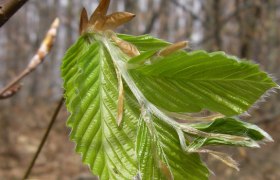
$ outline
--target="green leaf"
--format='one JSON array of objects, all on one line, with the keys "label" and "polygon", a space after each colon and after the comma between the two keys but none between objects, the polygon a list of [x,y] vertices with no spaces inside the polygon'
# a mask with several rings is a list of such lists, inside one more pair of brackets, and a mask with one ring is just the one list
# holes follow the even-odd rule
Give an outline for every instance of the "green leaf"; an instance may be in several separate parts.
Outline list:
[{"label": "green leaf", "polygon": [[154,36],[147,35],[135,36],[122,34],[118,34],[118,37],[128,42],[133,44],[141,51],[155,50],[159,50],[169,45],[170,45],[170,43],[153,37]]},{"label": "green leaf", "polygon": [[138,56],[132,58],[127,62],[130,64],[140,64],[142,63],[154,55],[155,55],[158,50],[156,49],[157,50],[152,50],[146,51],[141,54]]},{"label": "green leaf", "polygon": [[77,64],[77,60],[88,50],[89,44],[87,43],[86,42],[84,38],[79,38],[77,42],[69,48],[69,49],[66,53],[62,62],[61,71],[61,77],[62,75],[63,79],[67,79],[67,81],[64,81],[63,87],[67,90],[65,94],[66,102],[67,105],[69,102],[69,98],[67,98],[75,95],[75,92],[73,88],[70,88],[74,85],[75,81],[74,81],[77,75],[78,68]]},{"label": "green leaf", "polygon": [[245,112],[249,108],[268,90],[277,86],[267,74],[259,69],[258,65],[244,61],[240,61],[233,57],[220,52],[212,53],[208,53],[204,51],[199,51],[189,52],[178,51],[166,57],[160,57],[153,59],[153,63],[147,63],[141,66],[135,66],[135,68],[130,70],[130,74],[134,79],[138,87],[149,101],[159,107],[171,112],[198,112],[203,109],[207,109],[215,112],[219,112],[228,116],[236,115]]},{"label": "green leaf", "polygon": [[[118,127],[116,122],[117,112],[118,84],[113,64],[109,55],[105,48],[98,42],[93,42],[89,46],[82,36],[66,54],[63,60],[62,71],[62,75],[64,79],[65,96],[67,100],[66,105],[71,114],[67,123],[72,130],[71,135],[71,139],[77,144],[76,149],[82,156],[83,162],[89,165],[93,173],[100,176],[101,179],[131,179],[137,174],[137,165],[135,149],[136,134],[138,118],[140,114],[138,105],[126,86],[125,100],[124,104],[125,108],[122,126]],[[89,48],[80,50],[81,46]]]},{"label": "green leaf", "polygon": [[253,124],[242,121],[237,119],[231,118],[221,118],[217,119],[211,123],[200,123],[194,124],[191,126],[202,131],[207,132],[218,132],[220,133],[233,135],[242,136],[248,137],[254,140],[259,141],[266,139],[268,140],[272,140],[270,136],[267,133],[257,126]]},{"label": "green leaf", "polygon": [[[187,52],[177,51],[165,57],[158,56],[157,52],[171,44],[147,35],[139,36],[117,35],[122,39],[135,45],[141,53],[139,56],[131,58],[126,54],[105,34],[94,33],[82,36],[66,53],[61,67],[64,84],[67,109],[71,114],[67,122],[72,131],[70,137],[76,144],[76,151],[82,155],[82,161],[90,167],[91,171],[102,179],[132,179],[140,177],[144,179],[207,179],[209,173],[196,152],[212,154],[230,166],[238,169],[234,160],[225,154],[201,148],[207,145],[228,145],[254,147],[258,145],[256,141],[265,140],[271,140],[270,136],[258,127],[254,125],[228,117],[215,120],[211,123],[183,124],[172,119],[172,114],[183,114],[187,112],[198,112],[205,109],[231,116],[244,112],[262,95],[271,88],[277,86],[266,73],[262,72],[257,65],[251,63],[238,60],[221,52],[209,53],[202,51]],[[123,79],[124,91],[124,108],[121,126],[117,125],[118,110],[123,109],[118,107],[119,91],[120,79]]]},{"label": "green leaf", "polygon": [[151,136],[147,132],[147,125],[141,119],[139,109],[139,105],[128,87],[125,83],[124,115],[123,119],[122,126],[118,128],[116,120],[117,112],[118,86],[117,77],[111,56],[101,41],[96,41],[92,35],[91,43],[88,42],[88,37],[81,37],[69,50],[64,57],[62,67],[62,75],[64,82],[66,105],[71,114],[66,124],[72,129],[70,136],[72,140],[76,143],[76,151],[82,155],[82,159],[84,163],[89,165],[93,173],[97,175],[102,179],[131,179],[138,174],[145,179],[150,179],[153,177],[159,177],[156,179],[166,179],[168,172],[175,177],[189,177],[195,179],[205,179],[208,175],[208,170],[200,160],[197,153],[188,154],[181,149],[180,143],[176,131],[159,119],[154,118],[156,128],[155,131],[158,137],[159,142],[155,157],[162,157],[160,161],[152,156],[149,156],[155,152],[146,142],[151,142]]},{"label": "green leaf", "polygon": [[[199,148],[203,146],[210,145],[230,145],[239,146],[252,147],[253,144],[258,145],[254,142],[257,141],[273,141],[271,137],[264,131],[257,126],[249,123],[243,122],[243,121],[232,118],[219,118],[221,119],[217,119],[211,123],[202,123],[192,124],[191,126],[201,131],[209,133],[218,133],[222,135],[218,138],[216,136],[215,138],[211,137],[207,138],[198,137],[194,140],[190,146],[190,148],[198,149]],[[227,139],[227,140],[223,139],[223,134],[226,135],[230,135],[237,136],[237,137],[236,139],[231,140]],[[248,140],[241,140],[238,137],[245,137]]]},{"label": "green leaf", "polygon": [[[195,153],[188,153],[182,150],[176,131],[171,127],[156,117],[152,117],[152,127],[148,127],[148,123],[143,120],[140,121],[140,126],[138,130],[137,143],[137,151],[139,162],[139,166],[142,173],[142,180],[165,179],[170,179],[170,172],[174,179],[187,179],[198,180],[207,179],[208,175],[208,171],[206,167],[201,163],[199,156]],[[154,130],[149,130],[150,128],[154,128]],[[169,172],[167,168],[168,168],[172,171]]]}]

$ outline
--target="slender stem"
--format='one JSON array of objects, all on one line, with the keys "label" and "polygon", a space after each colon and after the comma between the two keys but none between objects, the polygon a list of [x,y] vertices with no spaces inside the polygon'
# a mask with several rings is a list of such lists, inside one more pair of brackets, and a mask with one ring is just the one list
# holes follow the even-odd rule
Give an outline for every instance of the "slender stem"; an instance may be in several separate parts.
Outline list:
[{"label": "slender stem", "polygon": [[[18,84],[20,80],[21,80],[25,77],[30,73],[36,69],[44,60],[47,55],[50,51],[54,43],[59,25],[59,20],[57,17],[53,22],[45,37],[36,53],[32,58],[26,68],[13,80],[1,90],[0,91],[0,97],[11,88],[17,84]],[[15,93],[18,91],[14,92]]]},{"label": "slender stem", "polygon": [[42,149],[45,143],[52,128],[54,123],[56,120],[59,112],[63,104],[64,100],[64,98],[62,97],[59,102],[55,110],[54,114],[53,114],[50,122],[44,135],[36,152],[25,173],[23,179],[27,179],[29,176],[34,165],[36,160]]},{"label": "slender stem", "polygon": [[0,95],[4,94],[5,92],[18,83],[20,83],[18,82],[30,73],[31,72],[26,70],[28,69],[26,69],[14,79],[1,90],[0,91]]}]

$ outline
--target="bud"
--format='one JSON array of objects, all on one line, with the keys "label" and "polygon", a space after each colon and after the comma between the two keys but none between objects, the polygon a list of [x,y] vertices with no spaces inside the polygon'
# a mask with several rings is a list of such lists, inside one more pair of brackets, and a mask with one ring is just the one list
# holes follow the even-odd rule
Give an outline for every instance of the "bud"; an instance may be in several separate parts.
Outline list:
[{"label": "bud", "polygon": [[83,8],[80,19],[80,33],[81,35],[86,32],[103,32],[107,30],[112,30],[129,21],[133,18],[135,17],[135,15],[131,13],[125,12],[117,12],[106,16],[110,2],[110,0],[101,0],[100,3],[89,19],[86,11],[85,8]]}]

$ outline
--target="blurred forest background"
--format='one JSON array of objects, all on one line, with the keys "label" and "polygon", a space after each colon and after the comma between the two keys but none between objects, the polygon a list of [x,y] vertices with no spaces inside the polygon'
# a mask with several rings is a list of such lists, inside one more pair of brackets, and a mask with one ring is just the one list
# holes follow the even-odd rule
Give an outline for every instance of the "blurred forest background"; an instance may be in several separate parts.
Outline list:
[{"label": "blurred forest background", "polygon": [[[59,17],[61,21],[59,32],[55,45],[45,62],[41,65],[23,81],[24,87],[12,98],[0,101],[0,179],[5,180],[21,178],[39,143],[57,103],[62,94],[60,71],[61,60],[66,50],[78,38],[78,28],[80,12],[83,5],[91,13],[97,5],[98,0],[46,0],[42,1],[34,0],[29,0],[0,30],[0,89],[27,66],[30,58],[34,55],[51,23],[55,17]],[[148,33],[173,42],[188,39],[191,43],[191,50],[204,49],[208,51],[221,50],[236,56],[253,60],[261,65],[262,69],[268,71],[279,83],[280,73],[280,0],[130,0],[112,0],[109,11],[127,11],[137,14],[136,18],[124,27],[120,28],[117,32],[139,35]],[[210,179],[280,180],[280,93],[273,93],[263,102],[257,104],[257,108],[250,111],[251,117],[246,117],[247,120],[257,124],[271,134],[276,142],[263,145],[261,149],[223,148],[223,150],[231,153],[233,157],[239,161],[241,171],[237,172],[206,156],[204,158],[211,169],[216,175],[212,175]],[[74,154],[74,144],[68,140],[69,130],[65,125],[68,113],[63,108],[46,144],[35,165],[31,177],[41,179],[72,179],[76,180],[89,179],[94,179],[90,174],[87,167],[82,165],[79,155]]]}]

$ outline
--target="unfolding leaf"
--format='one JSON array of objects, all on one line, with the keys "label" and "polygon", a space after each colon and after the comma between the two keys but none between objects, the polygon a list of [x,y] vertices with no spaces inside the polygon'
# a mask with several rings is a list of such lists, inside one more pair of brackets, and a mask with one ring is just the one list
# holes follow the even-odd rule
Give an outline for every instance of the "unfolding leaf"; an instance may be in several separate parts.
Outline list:
[{"label": "unfolding leaf", "polygon": [[195,149],[197,149],[203,146],[210,145],[219,145],[223,144],[226,145],[230,145],[243,146],[252,147],[252,145],[256,145],[256,141],[272,141],[272,138],[264,131],[257,126],[249,123],[243,122],[243,121],[232,118],[220,118],[211,123],[202,123],[192,124],[191,126],[201,131],[209,133],[216,133],[228,135],[232,135],[237,136],[250,138],[248,140],[244,141],[225,140],[222,136],[213,138],[213,137],[206,138],[198,137],[194,140],[190,146],[190,148]]}]

